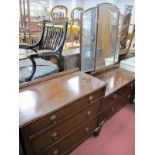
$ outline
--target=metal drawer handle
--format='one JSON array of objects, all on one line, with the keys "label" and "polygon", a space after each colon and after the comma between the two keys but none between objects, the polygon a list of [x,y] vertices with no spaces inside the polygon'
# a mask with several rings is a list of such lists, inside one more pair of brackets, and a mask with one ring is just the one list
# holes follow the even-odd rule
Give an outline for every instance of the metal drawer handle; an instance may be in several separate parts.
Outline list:
[{"label": "metal drawer handle", "polygon": [[130,99],[130,97],[132,96],[128,95],[128,99]]},{"label": "metal drawer handle", "polygon": [[115,100],[117,98],[117,94],[115,94],[114,96]]},{"label": "metal drawer handle", "polygon": [[51,118],[50,118],[53,124],[56,123],[56,115],[52,115]]},{"label": "metal drawer handle", "polygon": [[89,129],[88,126],[85,130],[87,134],[89,133]]},{"label": "metal drawer handle", "polygon": [[52,137],[54,140],[58,140],[58,133],[56,132],[55,131],[52,135]]},{"label": "metal drawer handle", "polygon": [[133,87],[133,83],[131,83],[131,87]]},{"label": "metal drawer handle", "polygon": [[58,150],[54,150],[53,155],[57,155],[58,154]]},{"label": "metal drawer handle", "polygon": [[92,113],[93,112],[89,111],[88,110],[87,115],[90,119],[92,115]]},{"label": "metal drawer handle", "polygon": [[89,96],[89,101],[91,102],[93,100],[93,96],[91,96],[93,95]]},{"label": "metal drawer handle", "polygon": [[114,112],[114,107],[113,108],[112,106],[111,111]]}]

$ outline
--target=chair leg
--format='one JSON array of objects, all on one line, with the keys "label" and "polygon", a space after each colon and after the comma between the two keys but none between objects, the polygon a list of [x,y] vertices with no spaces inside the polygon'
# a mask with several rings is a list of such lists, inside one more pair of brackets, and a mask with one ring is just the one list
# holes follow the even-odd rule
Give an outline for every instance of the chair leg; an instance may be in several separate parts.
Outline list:
[{"label": "chair leg", "polygon": [[74,47],[74,43],[73,45],[74,41],[74,32],[70,31],[70,39],[72,46],[73,47]]},{"label": "chair leg", "polygon": [[78,36],[79,42],[80,44],[80,32],[78,32]]}]

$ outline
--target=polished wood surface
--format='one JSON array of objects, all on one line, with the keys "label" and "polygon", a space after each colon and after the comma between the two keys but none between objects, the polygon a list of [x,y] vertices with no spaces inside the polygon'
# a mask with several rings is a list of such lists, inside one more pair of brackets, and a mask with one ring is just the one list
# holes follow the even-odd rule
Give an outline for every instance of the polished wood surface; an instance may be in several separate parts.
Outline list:
[{"label": "polished wood surface", "polygon": [[46,81],[21,89],[20,90],[19,99],[20,97],[19,112],[19,119],[20,117],[19,124],[21,128],[23,126],[46,115],[52,111],[55,111],[63,107],[68,104],[72,103],[72,102],[77,100],[81,97],[83,97],[105,86],[105,82],[81,72],[78,72],[63,76],[55,79]]},{"label": "polished wood surface", "polygon": [[115,68],[110,70],[98,72],[99,73],[94,74],[94,76],[106,82],[107,82],[107,84],[105,96],[108,96],[109,95],[118,89],[124,86],[135,79],[134,74],[133,74],[118,67]]},{"label": "polished wood surface", "polygon": [[96,107],[98,104],[98,99],[101,100],[100,98],[102,97],[104,93],[103,89],[99,89],[101,90],[96,91],[93,93],[82,98],[77,101],[76,101],[68,106],[64,107],[59,110],[55,112],[53,112],[46,116],[26,126],[27,133],[30,137],[36,133],[42,130],[51,126],[52,128],[55,125],[59,124],[66,118],[70,117],[76,113],[82,110],[86,107],[92,105],[90,104],[96,102]]},{"label": "polished wood surface", "polygon": [[[135,89],[134,85],[135,79],[134,72],[132,72],[127,68],[130,68],[126,65],[123,66],[123,70],[120,65],[116,65],[114,66],[104,70],[101,70],[93,74],[93,75],[101,80],[105,81],[107,84],[105,95],[104,102],[102,103],[101,114],[100,122],[101,126],[117,112],[125,105],[129,103],[133,103],[134,97],[134,89]],[[124,62],[129,63],[129,59]],[[133,65],[131,61],[130,62],[131,64],[129,65]]]}]

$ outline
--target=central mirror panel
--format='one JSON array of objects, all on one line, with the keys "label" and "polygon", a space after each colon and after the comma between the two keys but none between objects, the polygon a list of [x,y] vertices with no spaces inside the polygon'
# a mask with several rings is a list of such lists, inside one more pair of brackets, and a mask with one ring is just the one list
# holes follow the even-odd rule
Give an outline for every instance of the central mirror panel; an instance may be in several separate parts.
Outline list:
[{"label": "central mirror panel", "polygon": [[96,65],[95,70],[112,65],[118,61],[118,60],[120,45],[121,25],[122,21],[120,17],[121,17],[121,15],[119,9],[115,6],[111,4],[108,3],[98,4],[98,21],[97,38],[96,57]]}]

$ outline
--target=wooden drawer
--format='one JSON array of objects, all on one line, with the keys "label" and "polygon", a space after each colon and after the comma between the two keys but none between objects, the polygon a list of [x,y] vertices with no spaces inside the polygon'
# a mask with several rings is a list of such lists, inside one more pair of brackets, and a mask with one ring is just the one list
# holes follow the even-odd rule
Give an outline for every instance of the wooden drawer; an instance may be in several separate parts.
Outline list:
[{"label": "wooden drawer", "polygon": [[105,121],[111,117],[115,112],[116,110],[114,105],[111,105],[111,106],[103,108],[102,115],[102,120]]},{"label": "wooden drawer", "polygon": [[88,95],[81,99],[75,102],[64,107],[59,110],[48,115],[39,120],[36,121],[25,127],[24,126],[24,130],[26,130],[28,136],[30,136],[49,126],[57,124],[58,122],[62,120],[66,117],[67,117],[73,113],[80,110],[86,106],[99,98],[100,98],[104,95],[105,89],[106,88],[102,89],[101,89],[89,95]]},{"label": "wooden drawer", "polygon": [[39,154],[40,155],[61,155],[68,154],[68,151],[75,145],[79,143],[92,132],[94,131],[94,130],[97,126],[98,116],[96,117],[95,115],[95,117],[81,127],[74,132],[70,134],[70,135],[66,137],[62,140],[45,151]]},{"label": "wooden drawer", "polygon": [[134,82],[132,82],[127,85],[117,90],[117,91],[110,95],[105,98],[105,102],[103,104],[104,108],[106,106],[110,106],[114,104],[115,103],[117,103],[118,99],[119,101],[121,97],[130,95],[130,93],[131,93],[134,86]]},{"label": "wooden drawer", "polygon": [[134,81],[132,81],[132,82],[121,88],[116,92],[118,94],[116,95],[125,96],[131,92],[134,86]]},{"label": "wooden drawer", "polygon": [[89,120],[90,119],[95,115],[98,113],[99,113],[102,101],[101,99],[100,99],[89,106],[83,110],[67,119],[66,119],[62,122],[53,127],[52,127],[45,132],[41,133],[43,134],[38,134],[35,136],[30,137],[30,145],[32,149],[32,152],[35,153],[39,152],[43,149],[50,145],[59,140],[70,132],[78,127],[82,124]]},{"label": "wooden drawer", "polygon": [[115,102],[114,107],[116,111],[118,111],[124,106],[129,103],[130,95],[130,93],[127,94],[127,95],[119,97]]},{"label": "wooden drawer", "polygon": [[111,106],[113,104],[114,104],[116,94],[114,94],[116,93],[112,94],[105,98],[105,102],[103,104],[104,107]]}]

